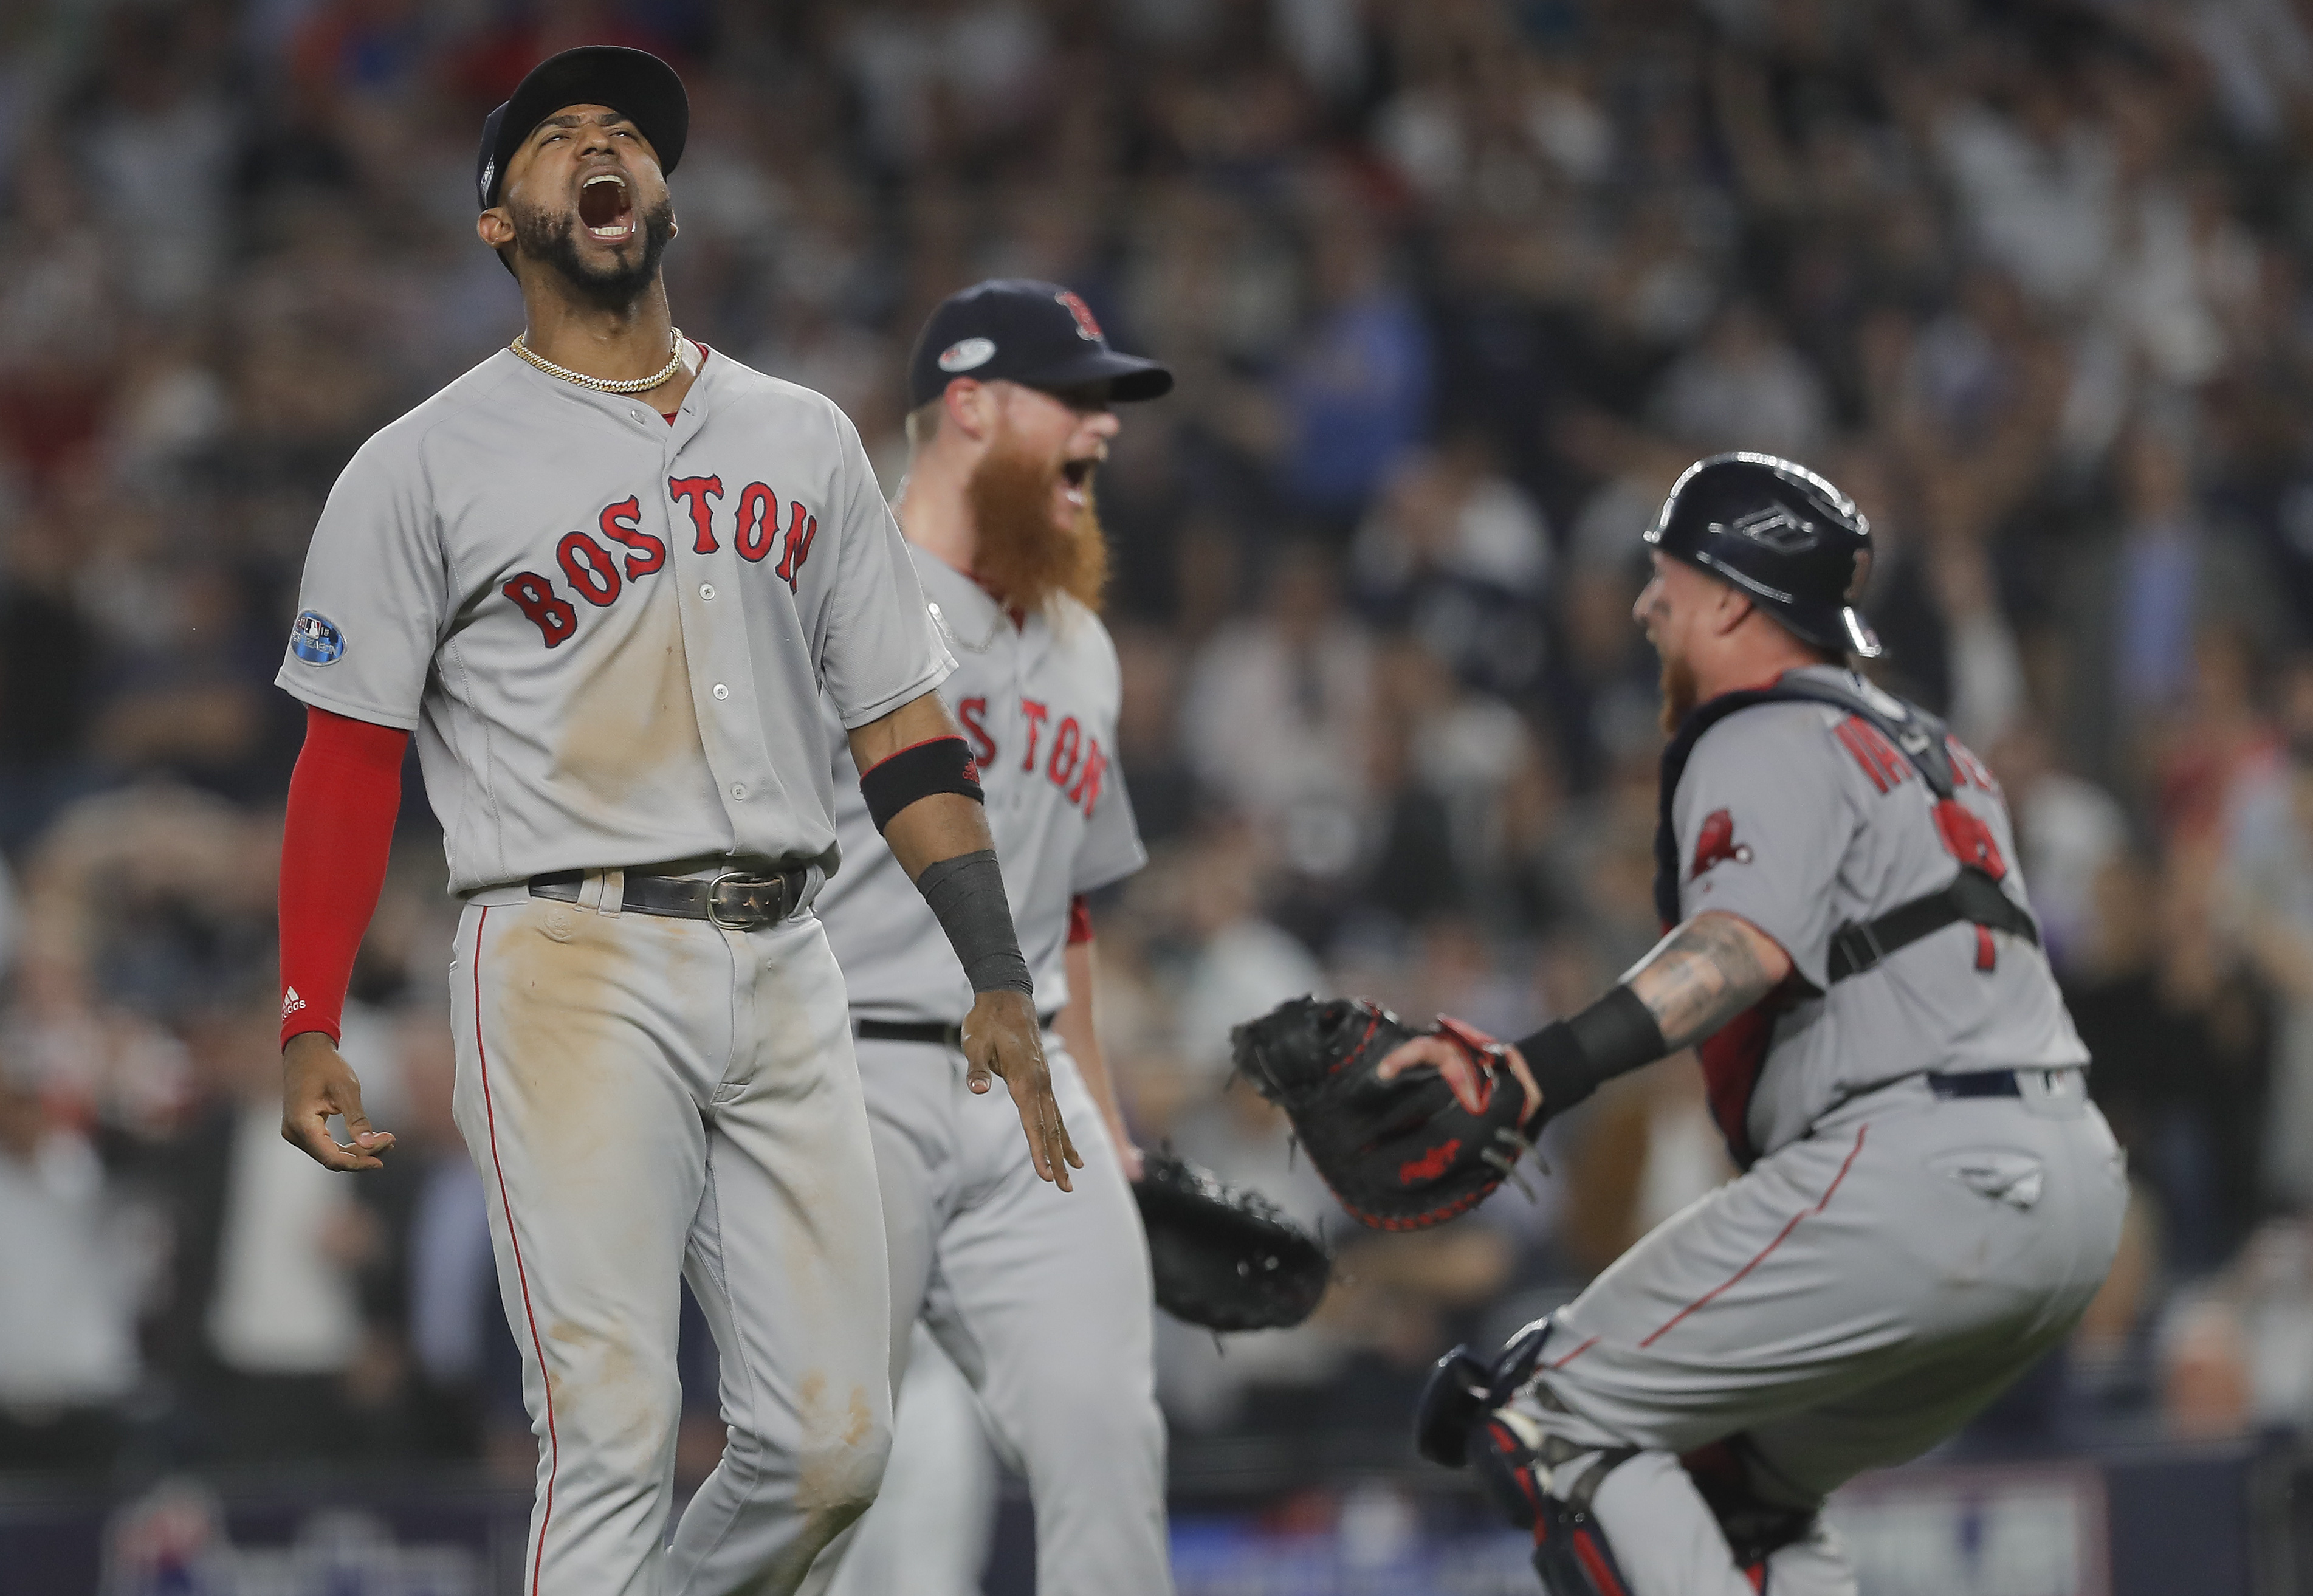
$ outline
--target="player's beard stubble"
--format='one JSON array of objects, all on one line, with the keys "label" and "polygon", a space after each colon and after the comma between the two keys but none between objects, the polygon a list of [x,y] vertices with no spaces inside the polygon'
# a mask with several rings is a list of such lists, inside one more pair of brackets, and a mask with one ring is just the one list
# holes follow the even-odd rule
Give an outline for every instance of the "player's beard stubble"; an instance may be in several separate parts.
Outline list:
[{"label": "player's beard stubble", "polygon": [[1083,488],[1084,504],[1067,525],[1056,522],[1052,509],[1061,479],[1060,466],[1025,449],[1007,431],[977,463],[965,488],[977,534],[972,577],[1004,604],[1025,613],[1041,610],[1056,593],[1066,592],[1095,611],[1107,574],[1108,553],[1088,475]]},{"label": "player's beard stubble", "polygon": [[1660,672],[1660,726],[1666,736],[1674,734],[1694,707],[1699,697],[1699,686],[1692,666],[1684,659],[1667,657],[1662,658]]},{"label": "player's beard stubble", "polygon": [[549,263],[579,296],[603,309],[623,310],[635,304],[656,278],[664,252],[674,235],[675,223],[671,199],[662,198],[657,205],[641,214],[643,250],[631,261],[597,269],[587,265],[579,255],[576,237],[578,217],[575,208],[550,213],[532,210],[517,203],[508,206],[520,253]]}]

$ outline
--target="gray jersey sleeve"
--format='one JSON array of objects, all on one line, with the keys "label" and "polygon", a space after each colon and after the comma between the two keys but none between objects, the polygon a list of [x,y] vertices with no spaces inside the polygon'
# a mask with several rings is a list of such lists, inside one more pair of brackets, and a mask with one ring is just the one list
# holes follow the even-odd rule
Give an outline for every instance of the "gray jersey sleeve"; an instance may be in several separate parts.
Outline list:
[{"label": "gray jersey sleeve", "polygon": [[1092,893],[1137,873],[1148,860],[1120,772],[1113,765],[1103,775],[1096,802],[1088,812],[1084,835],[1073,862],[1070,885],[1071,894]]},{"label": "gray jersey sleeve", "polygon": [[1837,768],[1824,711],[1810,704],[1753,708],[1719,723],[1697,742],[1681,780],[1674,808],[1684,917],[1716,909],[1745,919],[1781,944],[1802,977],[1821,991],[1826,984],[1828,946],[1837,913],[1833,887],[1862,819],[1845,772]]},{"label": "gray jersey sleeve", "polygon": [[955,667],[929,612],[897,523],[884,498],[855,427],[838,411],[842,458],[839,570],[818,658],[822,683],[846,729],[856,729],[937,687]]},{"label": "gray jersey sleeve", "polygon": [[422,693],[452,606],[450,577],[422,466],[408,432],[391,428],[370,439],[340,472],[311,540],[300,592],[300,614],[277,683],[303,702],[356,719],[409,731],[418,725]]}]

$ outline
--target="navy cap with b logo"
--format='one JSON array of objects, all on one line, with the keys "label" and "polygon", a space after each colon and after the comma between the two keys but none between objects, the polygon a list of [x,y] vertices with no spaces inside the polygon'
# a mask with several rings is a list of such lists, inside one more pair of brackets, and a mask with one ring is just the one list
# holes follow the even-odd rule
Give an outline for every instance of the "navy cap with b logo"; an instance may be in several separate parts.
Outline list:
[{"label": "navy cap with b logo", "polygon": [[952,379],[1007,380],[1045,389],[1105,384],[1111,401],[1128,402],[1159,398],[1173,388],[1173,373],[1160,363],[1113,350],[1093,313],[1078,295],[1060,285],[1032,279],[989,279],[952,295],[935,309],[918,339],[908,367],[910,410],[939,398]]},{"label": "navy cap with b logo", "polygon": [[602,104],[626,117],[649,143],[664,174],[671,174],[678,164],[687,139],[689,102],[680,77],[667,63],[645,50],[597,44],[567,49],[532,68],[509,99],[486,118],[476,170],[477,192],[481,210],[497,204],[508,160],[542,119],[568,105]]}]

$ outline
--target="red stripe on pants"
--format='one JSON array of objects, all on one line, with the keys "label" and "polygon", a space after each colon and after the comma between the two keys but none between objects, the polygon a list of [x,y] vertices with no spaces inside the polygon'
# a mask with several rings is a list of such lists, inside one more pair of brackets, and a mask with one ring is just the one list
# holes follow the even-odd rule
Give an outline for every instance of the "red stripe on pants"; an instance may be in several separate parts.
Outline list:
[{"label": "red stripe on pants", "polygon": [[480,908],[476,923],[472,957],[474,989],[474,1029],[478,1061],[483,1090],[490,1153],[516,1269],[525,1318],[541,1373],[550,1443],[550,1469],[530,1583],[531,1596],[537,1596],[547,1530],[551,1520],[555,1481],[558,1473],[558,1443],[554,1419],[551,1382],[547,1374],[542,1343],[537,1329],[519,1243],[498,1152],[487,1060],[481,1026],[479,977],[480,949],[488,911],[487,906]]},{"label": "red stripe on pants", "polygon": [[1675,1326],[1743,1279],[1782,1243],[1806,1216],[1823,1212],[1862,1149],[1869,1124],[1860,1126],[1855,1142],[1831,1184],[1816,1204],[1796,1214],[1770,1243],[1733,1275],[1688,1305],[1639,1344],[1641,1348],[1650,1345]]}]

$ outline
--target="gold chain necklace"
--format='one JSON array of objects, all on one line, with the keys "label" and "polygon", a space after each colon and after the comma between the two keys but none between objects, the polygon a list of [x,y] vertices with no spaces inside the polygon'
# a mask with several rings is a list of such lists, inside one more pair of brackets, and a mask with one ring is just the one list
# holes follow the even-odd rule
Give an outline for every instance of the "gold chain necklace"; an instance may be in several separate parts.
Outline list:
[{"label": "gold chain necklace", "polygon": [[526,362],[547,375],[604,393],[629,395],[647,392],[672,379],[682,367],[683,337],[679,328],[672,329],[672,352],[668,364],[655,374],[643,378],[620,381],[600,378],[559,366],[536,354],[526,346],[523,334],[518,334],[510,346],[511,350]]}]

